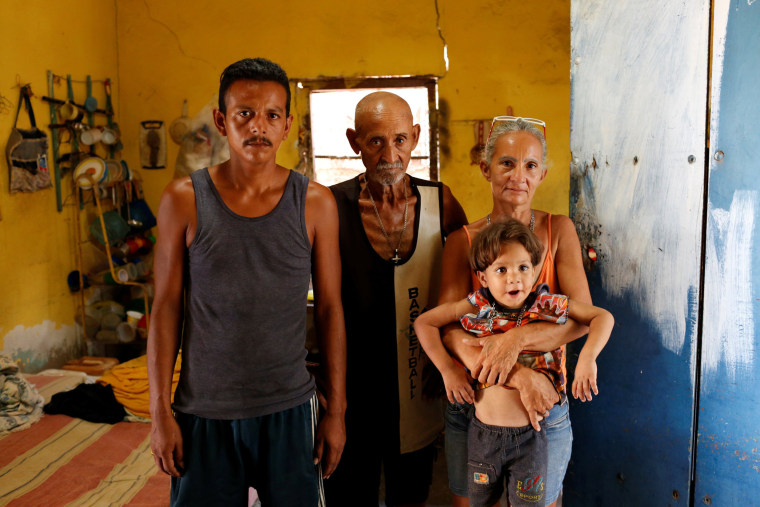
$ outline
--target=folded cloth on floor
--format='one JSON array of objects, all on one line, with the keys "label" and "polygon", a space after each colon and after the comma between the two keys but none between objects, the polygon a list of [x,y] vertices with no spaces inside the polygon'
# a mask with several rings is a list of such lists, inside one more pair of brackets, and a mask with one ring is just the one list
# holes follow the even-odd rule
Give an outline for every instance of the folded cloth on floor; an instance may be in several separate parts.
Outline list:
[{"label": "folded cloth on floor", "polygon": [[[96,380],[98,384],[111,385],[116,399],[120,404],[132,414],[146,418],[150,418],[149,407],[149,387],[147,369],[147,356],[143,355],[137,358],[115,366],[104,375]],[[181,352],[177,358],[173,372],[171,392],[173,398],[179,379],[181,360]]]},{"label": "folded cloth on floor", "polygon": [[63,414],[82,419],[92,422],[114,424],[123,420],[126,415],[124,408],[115,398],[111,386],[96,384],[81,384],[74,389],[53,395],[50,402],[43,407],[46,414]]},{"label": "folded cloth on floor", "polygon": [[44,398],[31,384],[19,374],[19,367],[10,357],[0,354],[0,435],[13,431],[23,430],[39,420],[43,413]]}]

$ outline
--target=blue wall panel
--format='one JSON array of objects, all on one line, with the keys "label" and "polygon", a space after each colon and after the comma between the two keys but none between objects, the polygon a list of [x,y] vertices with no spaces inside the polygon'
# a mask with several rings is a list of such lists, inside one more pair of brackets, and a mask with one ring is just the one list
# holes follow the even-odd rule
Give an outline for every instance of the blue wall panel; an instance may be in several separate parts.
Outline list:
[{"label": "blue wall panel", "polygon": [[[579,0],[571,3],[571,215],[578,231],[594,303],[611,310],[617,320],[611,339],[598,361],[600,394],[591,403],[572,403],[573,453],[565,483],[563,506],[689,505],[692,470],[695,401],[704,190],[710,3],[704,0],[684,2]],[[571,366],[582,343],[568,347]],[[585,254],[593,247],[598,257],[595,262]]]},{"label": "blue wall panel", "polygon": [[696,459],[695,502],[716,505],[756,505],[760,504],[760,327],[760,164],[760,3],[753,0],[726,0],[715,4],[711,134],[707,228],[707,256],[705,266],[705,297]]},{"label": "blue wall panel", "polygon": [[[599,395],[591,402],[571,401],[571,417],[574,434],[573,452],[566,480],[563,501],[564,506],[598,506],[687,505],[690,482],[693,393],[691,350],[695,340],[691,334],[687,334],[682,350],[676,353],[662,347],[658,329],[632,310],[638,305],[629,298],[610,298],[601,287],[600,272],[592,267],[588,275],[594,303],[613,312],[616,322],[611,340],[598,360]],[[568,344],[569,379],[573,379],[573,368],[583,342]],[[578,175],[573,175],[571,195],[578,195]],[[581,231],[581,241],[590,247],[588,237]],[[694,309],[690,318],[696,320],[696,305],[689,305]],[[572,215],[582,212],[573,206]]]},{"label": "blue wall panel", "polygon": [[[564,505],[760,505],[760,275],[760,0],[716,0],[712,2],[609,2],[586,0],[572,3],[571,213],[585,254],[590,246],[597,251],[598,261],[584,258],[595,303],[611,310],[617,318],[612,340],[599,359],[600,394],[592,403],[571,403],[575,443],[565,486]],[[583,343],[569,346],[570,380],[573,361]],[[711,56],[708,108],[706,63]],[[704,128],[709,110],[709,134]]]}]

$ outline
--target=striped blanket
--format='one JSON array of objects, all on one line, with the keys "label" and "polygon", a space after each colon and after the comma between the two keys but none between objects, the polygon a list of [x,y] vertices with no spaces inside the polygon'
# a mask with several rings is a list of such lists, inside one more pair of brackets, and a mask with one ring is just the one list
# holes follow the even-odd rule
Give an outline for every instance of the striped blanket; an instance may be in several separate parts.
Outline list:
[{"label": "striped blanket", "polygon": [[[169,477],[159,472],[152,458],[149,445],[150,425],[145,423],[120,422],[114,425],[92,423],[62,415],[45,415],[40,421],[25,430],[8,434],[0,440],[0,505],[23,506],[165,506],[169,504]],[[47,400],[71,379],[31,375],[27,377]]]}]

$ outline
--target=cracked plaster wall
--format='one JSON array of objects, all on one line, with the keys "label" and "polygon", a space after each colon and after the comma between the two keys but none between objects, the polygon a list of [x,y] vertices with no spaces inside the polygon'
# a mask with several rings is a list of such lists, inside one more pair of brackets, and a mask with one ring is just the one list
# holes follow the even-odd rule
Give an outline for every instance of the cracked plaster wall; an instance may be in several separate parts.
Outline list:
[{"label": "cracked plaster wall", "polygon": [[[162,120],[168,124],[181,113],[182,101],[187,97],[191,117],[213,98],[224,66],[246,56],[265,56],[283,65],[291,77],[406,75],[438,75],[445,144],[441,159],[441,179],[451,187],[472,220],[489,212],[489,188],[468,156],[476,140],[472,120],[489,119],[512,106],[516,114],[546,119],[552,169],[535,198],[536,207],[567,214],[569,177],[569,0],[543,5],[515,1],[499,2],[481,0],[465,3],[441,0],[437,4],[432,0],[394,0],[372,7],[347,1],[213,2],[193,0],[179,4],[149,0],[74,0],[70,2],[8,0],[3,6],[10,15],[0,17],[0,45],[4,50],[0,79],[0,94],[15,106],[18,92],[16,81],[30,82],[37,97],[32,99],[40,126],[49,124],[49,107],[38,98],[46,93],[46,69],[81,80],[89,73],[94,79],[113,78],[114,104],[125,145],[121,156],[134,167],[139,161],[138,137],[140,120]],[[0,180],[0,277],[3,281],[0,299],[0,351],[14,349],[16,356],[30,358],[29,367],[58,366],[72,351],[67,337],[74,335],[75,298],[67,291],[66,274],[76,268],[72,205],[57,213],[53,188],[28,195],[8,195],[7,176]],[[168,170],[142,171],[148,203],[156,210],[162,190],[173,175],[178,146],[168,142]],[[280,149],[278,161],[289,168],[299,163],[295,134]],[[0,139],[7,139],[13,122],[12,111],[0,107]],[[63,177],[64,198],[70,194],[70,177]],[[65,96],[65,83],[56,83],[55,95]],[[84,96],[84,84],[75,82],[75,96]],[[447,42],[449,70],[443,59],[443,39]],[[4,156],[0,162],[0,173],[8,175]],[[96,82],[95,95],[101,103],[105,100]]]},{"label": "cracked plaster wall", "polygon": [[[506,113],[507,106],[513,106],[515,114],[546,119],[551,170],[535,198],[536,208],[567,214],[569,181],[569,103],[570,1],[563,0],[544,4],[515,1],[497,2],[481,0],[466,3],[438,0],[438,14],[434,0],[394,0],[372,6],[343,1],[227,2],[213,4],[203,1],[186,1],[181,9],[170,3],[147,0],[117,0],[119,63],[126,153],[137,154],[137,129],[141,120],[160,119],[169,123],[180,114],[183,99],[188,98],[190,117],[212,99],[218,87],[219,73],[230,63],[244,57],[263,56],[281,64],[292,78],[427,75],[440,75],[439,94],[444,115],[440,124],[446,132],[441,161],[441,178],[452,190],[472,220],[489,213],[489,188],[476,166],[470,165],[470,151],[476,140],[472,121]],[[173,171],[144,172],[148,202],[157,204],[163,187],[170,181]],[[298,165],[297,132],[280,147],[278,162],[290,168]],[[169,142],[168,158],[171,170],[179,147]],[[448,47],[449,70],[444,65],[442,35]],[[297,114],[293,125],[302,125]]]},{"label": "cracked plaster wall", "polygon": [[[70,175],[63,179],[62,194],[67,205],[61,213],[57,212],[55,190],[50,188],[31,194],[9,194],[7,159],[3,155],[0,159],[0,297],[0,351],[20,360],[27,371],[59,366],[67,359],[78,356],[81,350],[74,327],[75,299],[68,291],[66,276],[76,265],[74,250],[74,209],[72,205]],[[9,0],[2,3],[4,16],[0,16],[0,96],[10,102],[11,107],[0,107],[0,139],[7,140],[12,128],[19,91],[17,83],[30,83],[34,95],[32,101],[38,126],[50,133],[47,126],[50,122],[49,106],[39,98],[48,94],[47,69],[58,75],[72,74],[75,97],[82,100],[86,95],[84,80],[89,73],[94,80],[115,79],[114,93],[118,95],[115,3],[98,0],[77,0],[70,2]],[[104,103],[103,84],[96,82],[92,90],[99,102]],[[66,96],[65,80],[54,85],[55,97]],[[19,127],[28,128],[28,120],[22,111]]]}]

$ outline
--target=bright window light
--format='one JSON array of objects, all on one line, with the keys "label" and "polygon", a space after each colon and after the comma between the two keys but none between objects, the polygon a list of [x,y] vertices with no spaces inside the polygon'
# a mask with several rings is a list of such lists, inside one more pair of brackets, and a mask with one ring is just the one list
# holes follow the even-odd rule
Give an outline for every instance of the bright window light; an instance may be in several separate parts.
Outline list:
[{"label": "bright window light", "polygon": [[360,157],[352,151],[345,134],[346,128],[354,128],[354,114],[356,105],[364,96],[377,91],[386,91],[397,94],[406,100],[410,105],[415,123],[419,124],[421,131],[420,138],[409,165],[407,173],[422,179],[430,179],[430,137],[428,88],[423,86],[398,88],[372,88],[313,90],[310,95],[311,135],[314,173],[316,181],[327,186],[350,179],[365,171]]}]

